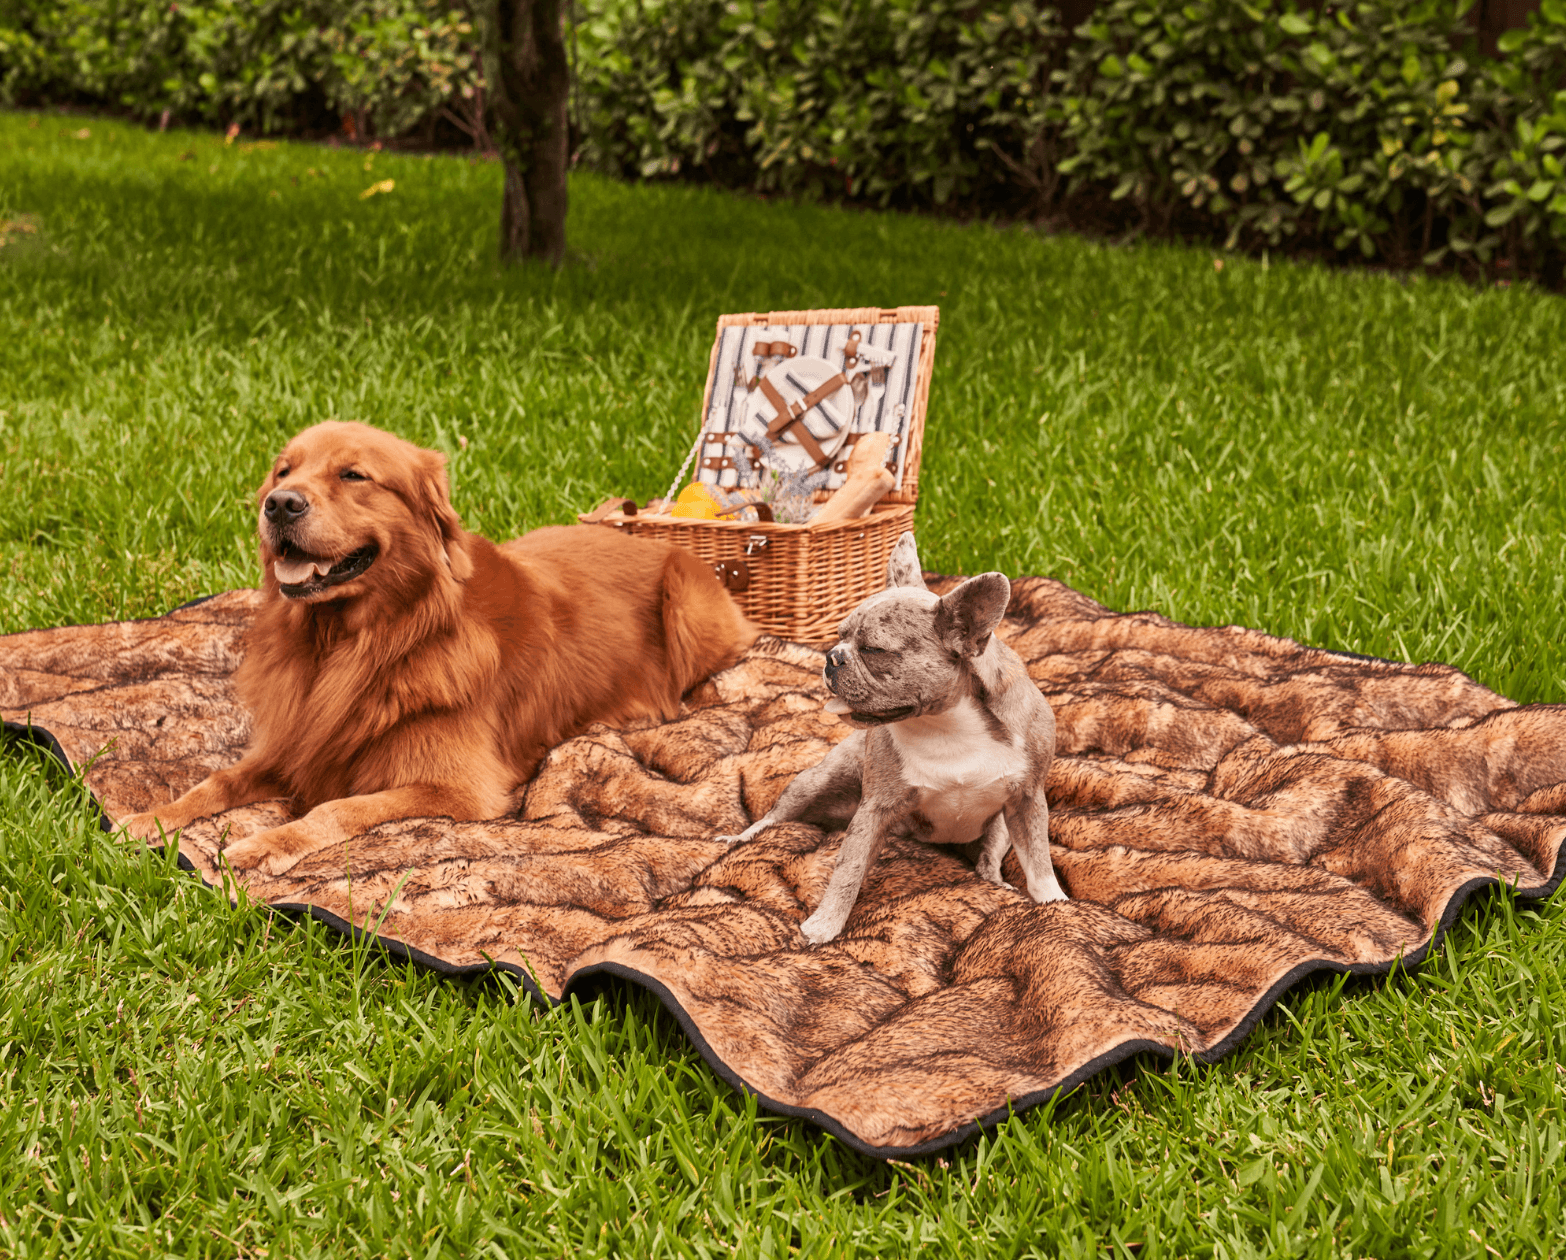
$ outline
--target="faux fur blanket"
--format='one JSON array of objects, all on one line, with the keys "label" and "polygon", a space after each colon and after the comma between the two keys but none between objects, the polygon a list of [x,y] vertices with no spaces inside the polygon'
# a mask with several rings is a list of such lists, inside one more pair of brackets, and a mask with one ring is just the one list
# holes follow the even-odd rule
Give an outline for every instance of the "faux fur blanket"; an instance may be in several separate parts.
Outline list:
[{"label": "faux fur blanket", "polygon": [[[1214,1059],[1231,1050],[1287,987],[1316,969],[1373,973],[1421,960],[1469,893],[1504,880],[1528,897],[1546,897],[1561,880],[1566,819],[1566,706],[1516,706],[1447,666],[1402,664],[1317,650],[1240,627],[1191,629],[1150,613],[1117,615],[1052,580],[1021,579],[1004,629],[1057,713],[1060,751],[1049,780],[1053,860],[1071,901],[1044,906],[977,878],[963,852],[893,841],[871,873],[841,939],[806,949],[796,928],[820,899],[841,837],[791,824],[730,850],[708,837],[741,829],[848,729],[824,712],[819,652],[770,639],[691,695],[679,721],[589,732],[555,750],[529,789],[521,817],[474,824],[422,818],[385,825],[248,889],[265,902],[371,931],[419,961],[451,973],[505,966],[553,1000],[595,972],[629,977],[658,993],[717,1072],[776,1111],[808,1117],[860,1150],[885,1157],[935,1151],[1141,1050]],[[0,706],[9,722],[49,732],[112,820],[171,798],[240,754],[248,726],[227,685],[258,595],[238,590],[153,620],[29,632],[0,638]],[[211,883],[220,839],[281,820],[281,804],[237,810],[186,829],[181,853]]]}]

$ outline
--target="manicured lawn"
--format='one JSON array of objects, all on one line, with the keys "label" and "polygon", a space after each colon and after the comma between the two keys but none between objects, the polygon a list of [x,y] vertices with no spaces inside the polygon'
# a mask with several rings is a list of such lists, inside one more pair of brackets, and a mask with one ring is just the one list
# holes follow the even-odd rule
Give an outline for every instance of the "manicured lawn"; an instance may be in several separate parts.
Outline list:
[{"label": "manicured lawn", "polygon": [[[1136,247],[577,178],[572,190],[573,263],[559,275],[492,265],[500,173],[494,165],[143,131],[105,120],[0,113],[0,222],[0,288],[0,631],[159,613],[195,595],[255,582],[252,492],[280,441],[318,418],[366,419],[448,452],[465,522],[494,538],[562,520],[608,493],[661,494],[690,442],[715,318],[722,311],[938,301],[942,320],[918,523],[931,568],[1053,574],[1115,608],[1152,607],[1189,623],[1240,622],[1337,649],[1452,663],[1519,701],[1566,701],[1563,577],[1566,301],[1521,288],[1491,290]],[[228,906],[168,864],[100,836],[78,790],[35,755],[8,751],[0,772],[0,1255],[723,1255],[1514,1256],[1566,1251],[1566,910],[1494,900],[1472,908],[1418,978],[1310,986],[1292,994],[1236,1055],[1210,1068],[1137,1062],[938,1160],[890,1167],[857,1156],[805,1123],[767,1117],[713,1076],[652,998],[629,988],[546,1013],[492,984],[458,984],[364,956],[324,929]]]}]

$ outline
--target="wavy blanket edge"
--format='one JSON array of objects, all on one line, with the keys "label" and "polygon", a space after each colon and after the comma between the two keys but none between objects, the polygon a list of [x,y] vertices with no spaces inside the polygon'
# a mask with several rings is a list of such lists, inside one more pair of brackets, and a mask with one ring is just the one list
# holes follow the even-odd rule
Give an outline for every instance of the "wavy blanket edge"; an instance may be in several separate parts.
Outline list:
[{"label": "wavy blanket edge", "polygon": [[[614,961],[595,964],[573,972],[559,1000],[550,996],[524,968],[507,962],[455,965],[394,938],[371,933],[312,903],[266,903],[266,909],[313,919],[353,940],[374,944],[398,961],[408,961],[452,979],[471,979],[504,972],[537,1002],[548,1007],[561,1006],[602,975],[641,986],[658,998],[711,1069],[737,1092],[754,1096],[766,1111],[810,1122],[861,1154],[884,1160],[930,1156],[959,1145],[1017,1115],[1067,1095],[1098,1074],[1146,1051],[1172,1062],[1181,1052],[1162,1042],[1131,1038],[1083,1065],[1052,1088],[1010,1099],[1003,1107],[929,1141],[910,1146],[878,1146],[865,1142],[824,1111],[780,1102],[753,1087],[718,1056],[671,990],[653,977]],[[1459,887],[1449,899],[1431,936],[1411,955],[1386,963],[1344,964],[1322,959],[1303,961],[1272,985],[1227,1036],[1209,1049],[1186,1053],[1198,1063],[1216,1063],[1236,1050],[1278,1001],[1289,991],[1317,973],[1378,977],[1417,970],[1439,945],[1472,897],[1501,889],[1507,882],[1497,877],[1478,877]],[[72,774],[78,773],[58,740],[46,729],[7,721],[0,724],[7,735],[29,741],[51,755]],[[1548,900],[1566,877],[1566,851],[1562,849],[1550,879],[1535,887],[1510,886],[1515,896],[1532,901]],[[83,785],[105,833],[113,832],[113,824],[96,797]],[[181,853],[177,863],[215,893],[222,893],[219,885],[203,880],[193,864]]]}]

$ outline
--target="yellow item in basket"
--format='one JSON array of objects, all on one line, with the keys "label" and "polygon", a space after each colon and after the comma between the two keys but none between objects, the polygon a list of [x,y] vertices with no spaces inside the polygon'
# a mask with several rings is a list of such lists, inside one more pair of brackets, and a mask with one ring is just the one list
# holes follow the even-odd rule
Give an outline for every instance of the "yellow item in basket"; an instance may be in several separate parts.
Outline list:
[{"label": "yellow item in basket", "polygon": [[701,519],[716,519],[720,505],[705,485],[698,481],[687,486],[678,496],[672,511],[674,517]]}]

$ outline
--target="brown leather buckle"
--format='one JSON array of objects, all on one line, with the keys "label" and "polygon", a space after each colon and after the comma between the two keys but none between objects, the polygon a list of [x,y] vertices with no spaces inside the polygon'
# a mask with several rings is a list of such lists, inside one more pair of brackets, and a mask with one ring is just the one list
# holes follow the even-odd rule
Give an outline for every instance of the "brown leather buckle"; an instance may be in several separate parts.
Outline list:
[{"label": "brown leather buckle", "polygon": [[853,329],[843,347],[844,365],[845,372],[857,366],[859,359],[857,352],[861,339],[861,332],[857,329]]}]

